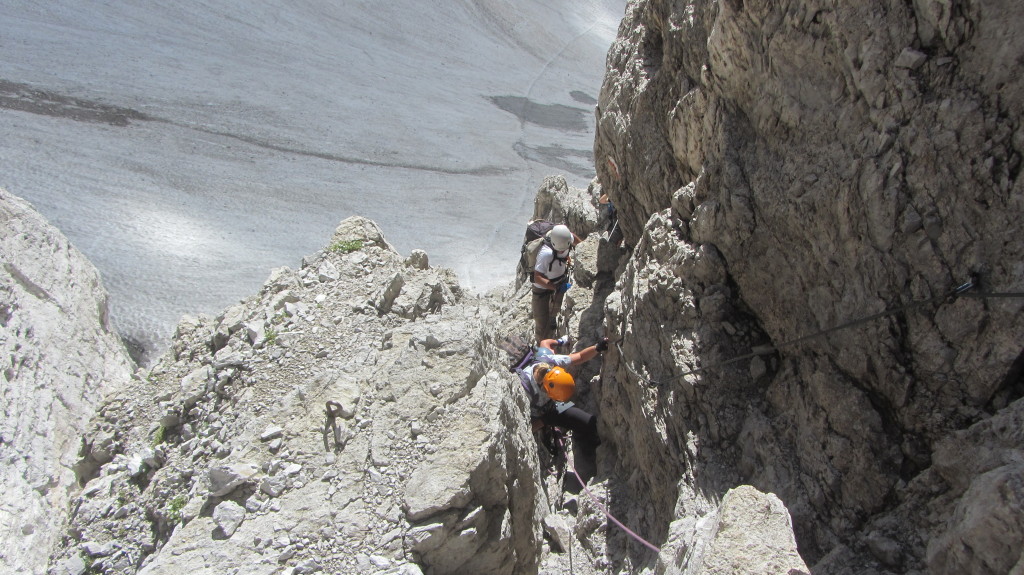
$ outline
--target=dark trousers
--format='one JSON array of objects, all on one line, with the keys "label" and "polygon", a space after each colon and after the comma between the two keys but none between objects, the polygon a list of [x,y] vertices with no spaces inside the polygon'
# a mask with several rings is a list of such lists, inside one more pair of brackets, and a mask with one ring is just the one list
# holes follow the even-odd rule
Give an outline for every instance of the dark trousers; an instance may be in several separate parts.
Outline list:
[{"label": "dark trousers", "polygon": [[565,292],[554,290],[544,290],[534,287],[532,293],[532,311],[535,324],[535,335],[538,343],[546,339],[552,339],[556,333],[552,325],[560,312]]},{"label": "dark trousers", "polygon": [[[574,406],[561,413],[553,409],[540,418],[546,425],[564,428],[571,431],[575,455],[575,470],[584,485],[596,474],[596,449],[601,442],[597,430],[597,417],[579,408]],[[582,486],[577,484],[576,475],[566,477],[567,482],[566,489],[577,494]]]},{"label": "dark trousers", "polygon": [[561,413],[552,409],[540,417],[543,423],[547,425],[560,427],[571,430],[574,444],[581,449],[583,454],[592,459],[597,447],[601,444],[597,428],[597,417],[577,407],[573,406]]}]

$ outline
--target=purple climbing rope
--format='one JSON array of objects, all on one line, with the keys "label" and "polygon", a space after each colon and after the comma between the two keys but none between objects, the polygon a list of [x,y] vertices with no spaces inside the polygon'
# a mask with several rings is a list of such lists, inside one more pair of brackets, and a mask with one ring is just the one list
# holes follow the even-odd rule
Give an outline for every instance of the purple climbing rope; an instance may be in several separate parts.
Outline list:
[{"label": "purple climbing rope", "polygon": [[571,468],[574,475],[579,482],[584,492],[605,515],[611,521],[633,538],[648,548],[660,554],[660,548],[645,540],[623,524],[607,511],[607,510],[591,492],[587,489],[586,485],[581,478],[575,468]]}]

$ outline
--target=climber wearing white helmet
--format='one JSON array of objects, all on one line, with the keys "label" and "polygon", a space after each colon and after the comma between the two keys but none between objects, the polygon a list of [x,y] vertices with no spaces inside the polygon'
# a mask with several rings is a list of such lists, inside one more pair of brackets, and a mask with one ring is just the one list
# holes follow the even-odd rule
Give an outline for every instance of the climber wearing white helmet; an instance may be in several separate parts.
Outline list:
[{"label": "climber wearing white helmet", "polygon": [[547,234],[543,245],[537,255],[533,275],[533,284],[532,311],[535,324],[535,335],[538,342],[549,339],[555,335],[557,317],[560,311],[565,292],[569,286],[568,270],[571,262],[570,249],[581,241],[566,225],[556,225]]}]

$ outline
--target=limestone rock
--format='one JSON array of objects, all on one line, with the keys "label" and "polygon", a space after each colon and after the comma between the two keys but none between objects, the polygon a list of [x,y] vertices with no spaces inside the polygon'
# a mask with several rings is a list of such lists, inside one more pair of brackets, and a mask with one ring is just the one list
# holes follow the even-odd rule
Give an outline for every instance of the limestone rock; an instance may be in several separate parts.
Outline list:
[{"label": "limestone rock", "polygon": [[425,270],[429,268],[429,259],[427,254],[425,251],[416,249],[412,251],[405,264],[410,267],[421,270]]},{"label": "limestone rock", "polygon": [[270,294],[275,294],[283,292],[290,292],[290,290],[299,287],[299,281],[292,269],[285,267],[280,267],[271,270],[270,274],[264,284],[264,290]]},{"label": "limestone rock", "polygon": [[[632,252],[606,305],[606,323],[623,351],[606,356],[603,380],[614,370],[616,385],[601,387],[601,416],[619,466],[654,511],[656,525],[675,521],[663,505],[690,468],[730,470],[709,479],[719,494],[746,481],[772,491],[785,502],[801,535],[800,551],[816,571],[869,572],[879,562],[912,572],[966,560],[955,551],[957,545],[979,545],[990,564],[1013,565],[1020,555],[1006,550],[1021,522],[1004,529],[1008,541],[982,540],[971,526],[1005,519],[992,508],[982,511],[971,484],[1000,485],[1000,463],[974,473],[944,454],[946,439],[984,421],[1019,399],[1023,306],[1020,301],[942,298],[978,269],[988,290],[1018,292],[1023,244],[1016,236],[1024,207],[1017,171],[1000,167],[1018,164],[1016,126],[1024,110],[1024,81],[1008,72],[1008,64],[1024,54],[1024,43],[999,41],[1024,21],[1021,11],[1004,1],[953,14],[937,3],[849,4],[822,12],[810,3],[670,2],[643,0],[630,4],[612,49],[596,115],[595,161],[599,180],[616,207],[624,244]],[[632,425],[656,412],[658,423],[650,427]],[[944,480],[954,487],[949,499],[938,497]],[[909,305],[906,314],[885,313]]]},{"label": "limestone rock", "polygon": [[195,369],[182,378],[180,382],[180,395],[184,410],[187,411],[193,407],[211,388],[213,380],[213,370],[208,366],[204,365]]},{"label": "limestone rock", "polygon": [[211,468],[209,472],[210,496],[219,497],[229,494],[237,487],[253,478],[259,470],[256,466],[246,463],[224,465]]},{"label": "limestone rock", "polygon": [[378,296],[374,298],[374,306],[381,315],[389,313],[392,309],[396,300],[402,292],[402,289],[405,283],[405,278],[401,273],[395,273],[380,292]]},{"label": "limestone rock", "polygon": [[408,519],[413,522],[419,521],[446,510],[463,508],[471,499],[471,492],[467,482],[469,477],[463,477],[461,483],[456,480],[467,466],[463,461],[448,462],[438,459],[429,465],[416,469],[406,489],[405,506]]},{"label": "limestone rock", "polygon": [[[135,367],[108,320],[108,299],[96,268],[58,231],[47,223],[27,202],[0,189],[0,346],[4,359],[0,375],[0,394],[4,399],[5,416],[0,419],[0,450],[3,454],[0,481],[4,486],[0,511],[0,572],[42,573],[63,531],[69,501],[80,481],[74,472],[87,423],[107,394],[129,382]],[[94,463],[77,468],[87,476],[95,470]]]},{"label": "limestone rock", "polygon": [[395,251],[385,239],[382,230],[372,221],[361,217],[355,216],[342,221],[337,227],[331,240],[332,245],[341,242],[361,241],[373,246],[393,252]]},{"label": "limestone rock", "polygon": [[318,279],[322,282],[329,282],[336,281],[340,276],[338,269],[334,264],[329,261],[325,261],[318,270]]},{"label": "limestone rock", "polygon": [[711,539],[700,560],[698,568],[691,572],[698,574],[757,573],[786,573],[790,575],[809,575],[810,571],[800,557],[792,531],[792,524],[788,513],[781,501],[773,495],[761,493],[748,485],[731,489],[725,496],[709,534]]},{"label": "limestone rock", "polygon": [[571,532],[565,518],[557,514],[550,514],[544,517],[543,523],[545,532],[552,540],[560,551],[570,550],[572,543],[571,536]]},{"label": "limestone rock", "polygon": [[75,555],[61,562],[56,568],[56,575],[84,575],[87,571],[87,567],[82,557],[78,555]]},{"label": "limestone rock", "polygon": [[[119,550],[102,560],[104,569],[134,557],[144,557],[141,573],[158,574],[193,570],[265,572],[288,571],[362,572],[387,571],[512,573],[535,570],[542,541],[540,521],[545,503],[536,488],[535,453],[522,396],[508,394],[507,380],[494,372],[496,349],[488,345],[491,312],[460,304],[464,295],[451,271],[407,265],[396,252],[380,247],[371,222],[355,225],[365,243],[354,251],[328,248],[305,261],[302,271],[276,270],[262,291],[217,319],[200,316],[183,320],[170,353],[104,407],[88,434],[113,460],[89,486],[73,513],[71,530],[100,545],[116,539]],[[397,276],[403,285],[387,314],[365,313],[381,287]],[[134,478],[125,453],[140,454],[151,448],[159,465]],[[329,263],[338,270],[338,280],[319,281]],[[69,559],[79,550],[69,545],[56,554],[57,560]],[[246,319],[234,330],[225,327],[227,317]]]},{"label": "limestone rock", "polygon": [[281,437],[285,429],[277,425],[273,425],[266,428],[260,435],[260,441],[269,441]]},{"label": "limestone rock", "polygon": [[266,337],[266,326],[262,320],[254,320],[245,324],[246,336],[252,346],[257,348],[262,347]]},{"label": "limestone rock", "polygon": [[213,514],[214,521],[226,537],[231,537],[245,518],[246,514],[246,509],[232,501],[223,501],[215,507]]},{"label": "limestone rock", "polygon": [[577,235],[582,238],[586,238],[597,226],[597,212],[594,206],[594,198],[584,191],[570,187],[563,176],[552,176],[545,178],[535,197],[533,219],[542,219],[557,223],[564,223]]},{"label": "limestone rock", "polygon": [[934,455],[935,467],[952,488],[952,495],[957,495],[956,504],[946,525],[937,527],[938,535],[928,543],[927,553],[929,569],[935,573],[951,573],[987,570],[1010,572],[1020,559],[1010,550],[1020,549],[1024,541],[1024,527],[1019,519],[1024,503],[1024,491],[1020,486],[1020,479],[1024,474],[1024,400],[1018,400],[993,417],[949,437],[939,444]]}]

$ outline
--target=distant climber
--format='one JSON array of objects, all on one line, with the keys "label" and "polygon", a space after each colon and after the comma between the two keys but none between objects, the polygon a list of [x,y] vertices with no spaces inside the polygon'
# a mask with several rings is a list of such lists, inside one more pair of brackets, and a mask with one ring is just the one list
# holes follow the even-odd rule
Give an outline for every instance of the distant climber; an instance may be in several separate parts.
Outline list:
[{"label": "distant climber", "polygon": [[582,458],[577,460],[576,467],[584,482],[593,476],[596,449],[600,443],[597,427],[597,417],[577,407],[570,401],[575,391],[574,377],[565,369],[593,359],[608,349],[608,341],[605,337],[595,345],[567,355],[557,354],[554,350],[555,346],[567,343],[567,336],[558,340],[548,339],[541,341],[532,359],[533,363],[517,371],[531,398],[531,420],[535,430],[546,426],[555,426],[570,430],[575,445],[579,448]]},{"label": "distant climber", "polygon": [[616,243],[611,239],[617,228],[617,212],[613,203],[607,193],[603,193],[600,197],[598,201],[599,206],[605,210],[606,226],[606,230],[609,234],[609,242]]},{"label": "distant climber", "polygon": [[557,318],[560,311],[565,293],[571,285],[569,281],[569,271],[571,263],[570,249],[581,241],[567,226],[559,224],[553,227],[547,234],[544,242],[537,254],[533,269],[532,300],[532,312],[535,325],[535,336],[538,343],[551,338],[555,333],[557,326]]}]

